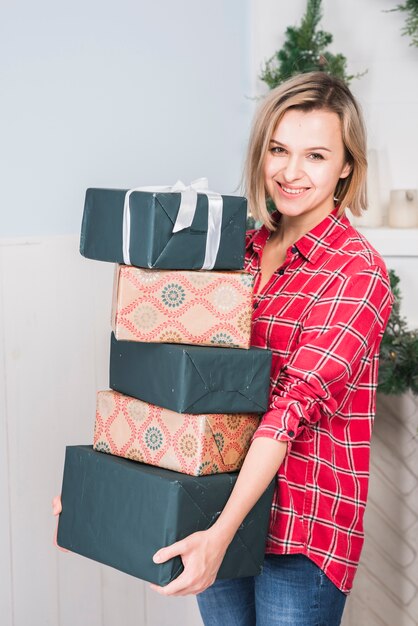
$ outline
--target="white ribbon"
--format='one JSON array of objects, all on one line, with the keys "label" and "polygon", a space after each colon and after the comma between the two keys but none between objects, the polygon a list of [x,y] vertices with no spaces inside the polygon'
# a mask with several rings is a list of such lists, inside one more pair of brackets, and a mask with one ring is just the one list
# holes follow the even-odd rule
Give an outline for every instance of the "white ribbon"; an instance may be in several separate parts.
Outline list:
[{"label": "white ribbon", "polygon": [[172,186],[147,186],[134,188],[126,192],[124,201],[123,218],[123,257],[125,265],[131,265],[130,256],[131,227],[130,208],[130,195],[136,191],[144,191],[156,193],[181,193],[181,201],[175,224],[171,232],[175,233],[191,226],[197,207],[198,194],[205,194],[208,199],[208,227],[204,262],[201,269],[213,270],[219,248],[221,235],[223,200],[221,194],[208,190],[208,179],[201,178],[194,181],[188,186],[179,180]]}]

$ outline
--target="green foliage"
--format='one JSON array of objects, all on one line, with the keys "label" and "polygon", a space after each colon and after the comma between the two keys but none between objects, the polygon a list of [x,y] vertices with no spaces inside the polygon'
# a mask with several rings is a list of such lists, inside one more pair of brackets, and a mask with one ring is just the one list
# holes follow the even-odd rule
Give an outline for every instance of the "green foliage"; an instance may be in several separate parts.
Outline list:
[{"label": "green foliage", "polygon": [[407,0],[402,4],[398,5],[392,10],[406,12],[407,14],[404,27],[402,30],[402,35],[406,35],[411,37],[410,45],[413,46],[418,47],[418,0]]},{"label": "green foliage", "polygon": [[[258,221],[251,215],[251,214],[247,216],[246,226],[247,230],[256,229],[261,227],[262,223]],[[267,209],[270,214],[276,211],[276,207],[274,203],[271,199],[272,198],[267,198],[266,203]]]},{"label": "green foliage", "polygon": [[295,74],[316,71],[322,71],[342,79],[348,85],[352,79],[361,75],[348,75],[346,68],[347,62],[346,57],[341,54],[332,54],[327,49],[334,39],[331,34],[322,30],[317,30],[322,16],[321,0],[307,0],[306,11],[299,27],[288,27],[286,31],[286,38],[282,49],[278,50],[272,58],[268,60],[260,77],[270,88],[274,88]]},{"label": "green foliage", "polygon": [[[333,54],[326,50],[333,40],[332,34],[317,29],[322,16],[321,0],[307,0],[306,11],[299,27],[287,27],[286,38],[283,46],[266,64],[260,77],[271,89],[277,86],[295,74],[313,71],[323,71],[341,79],[348,85],[353,78],[357,78],[365,74],[347,75],[347,59],[341,54]],[[401,295],[399,285],[399,277],[391,269],[389,273],[394,299],[394,303],[389,321],[381,343],[379,371],[378,390],[383,393],[397,395],[409,390],[418,395],[418,330],[408,330],[406,321],[400,314]],[[408,15],[403,33],[412,36],[412,45],[418,46],[418,0],[405,0],[404,5],[398,5],[394,10],[406,11]],[[260,227],[251,216],[246,226],[249,228]],[[274,204],[268,204],[269,211],[274,210]]]},{"label": "green foliage", "polygon": [[383,393],[397,395],[409,390],[418,395],[418,330],[408,330],[406,320],[400,315],[401,296],[399,284],[400,280],[394,271],[390,269],[389,273],[392,291],[394,296],[394,302],[389,322],[382,340],[380,351],[379,377],[378,390]]},{"label": "green foliage", "polygon": [[246,224],[246,230],[253,230],[259,228],[260,226],[256,221],[252,215],[248,215],[247,217]]}]

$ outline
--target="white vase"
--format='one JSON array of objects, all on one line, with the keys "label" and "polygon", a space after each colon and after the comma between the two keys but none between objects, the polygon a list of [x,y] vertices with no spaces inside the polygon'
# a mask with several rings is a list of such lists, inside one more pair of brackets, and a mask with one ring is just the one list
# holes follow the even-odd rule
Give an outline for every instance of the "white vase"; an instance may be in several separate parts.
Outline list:
[{"label": "white vase", "polygon": [[390,199],[388,215],[388,225],[393,228],[411,228],[418,227],[418,191],[415,189],[399,189],[390,191]]}]

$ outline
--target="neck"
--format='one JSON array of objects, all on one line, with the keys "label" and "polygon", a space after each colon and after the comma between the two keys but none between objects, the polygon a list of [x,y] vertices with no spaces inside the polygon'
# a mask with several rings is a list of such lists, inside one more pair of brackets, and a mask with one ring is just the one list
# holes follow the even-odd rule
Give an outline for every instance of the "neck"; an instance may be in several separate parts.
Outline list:
[{"label": "neck", "polygon": [[296,241],[309,232],[331,213],[333,209],[323,214],[292,216],[281,215],[278,227],[274,233],[273,237],[276,242],[277,243],[287,248],[296,242]]}]

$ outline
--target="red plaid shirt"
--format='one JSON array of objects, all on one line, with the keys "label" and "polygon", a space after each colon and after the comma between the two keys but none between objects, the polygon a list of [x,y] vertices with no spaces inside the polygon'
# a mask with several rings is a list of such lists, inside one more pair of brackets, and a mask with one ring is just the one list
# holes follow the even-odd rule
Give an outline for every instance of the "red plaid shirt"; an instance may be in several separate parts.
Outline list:
[{"label": "red plaid shirt", "polygon": [[[351,225],[346,217],[337,218],[335,211],[288,249],[284,264],[278,268],[262,291],[254,297],[252,345],[270,349],[273,353],[269,409],[264,415],[255,435],[289,442],[287,455],[278,473],[278,483],[273,502],[266,552],[277,554],[302,553],[314,561],[345,594],[351,589],[363,542],[363,519],[368,487],[370,441],[374,415],[378,368],[379,345],[390,313],[392,298],[386,267],[381,257]],[[246,270],[255,275],[255,292],[260,281],[260,257],[270,232],[264,227],[247,233]]]}]

